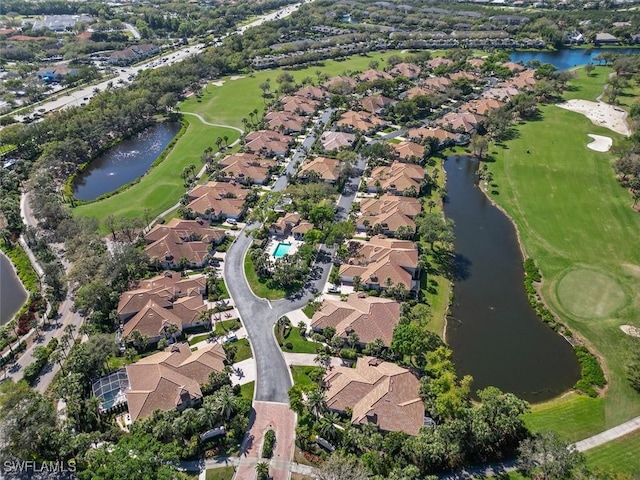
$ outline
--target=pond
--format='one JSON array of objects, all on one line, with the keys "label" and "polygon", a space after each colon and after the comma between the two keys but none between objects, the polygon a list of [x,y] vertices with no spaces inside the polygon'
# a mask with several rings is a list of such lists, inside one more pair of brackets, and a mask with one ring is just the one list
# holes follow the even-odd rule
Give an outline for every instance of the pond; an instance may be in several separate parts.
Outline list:
[{"label": "pond", "polygon": [[581,48],[573,48],[569,49],[563,49],[551,52],[547,51],[520,51],[508,52],[512,61],[525,63],[535,59],[543,63],[548,63],[552,64],[560,70],[564,70],[589,63],[597,64],[602,63],[594,58],[602,53],[625,54],[629,54],[640,53],[640,48],[626,48],[622,49],[618,48],[614,49],[610,48],[595,48],[591,49]]},{"label": "pond", "polygon": [[453,351],[454,360],[461,375],[471,374],[474,379],[473,389],[478,389],[493,385],[505,391],[511,392],[528,401],[539,402],[555,397],[573,386],[579,377],[579,365],[569,343],[540,320],[530,305],[524,287],[523,260],[515,228],[508,217],[488,200],[477,186],[477,162],[464,156],[450,156],[445,162],[448,196],[444,208],[446,216],[455,222],[456,275],[453,302],[447,328],[447,340]]},{"label": "pond", "polygon": [[27,299],[28,295],[22,284],[18,278],[9,259],[0,251],[0,325],[4,325],[12,319],[14,314],[18,311]]},{"label": "pond", "polygon": [[181,129],[181,124],[173,122],[174,123],[161,123],[148,128],[129,139],[121,142],[101,156],[92,161],[86,170],[77,175],[73,187],[74,198],[85,201],[93,200],[104,194],[115,190],[135,180],[144,174]]}]

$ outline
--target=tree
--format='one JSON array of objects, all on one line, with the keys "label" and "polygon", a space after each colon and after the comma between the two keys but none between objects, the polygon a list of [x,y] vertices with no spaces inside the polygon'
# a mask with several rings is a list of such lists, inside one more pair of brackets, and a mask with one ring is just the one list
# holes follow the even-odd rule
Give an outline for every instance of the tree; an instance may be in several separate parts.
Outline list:
[{"label": "tree", "polygon": [[591,76],[592,73],[595,68],[595,66],[593,63],[589,63],[584,66],[585,71],[587,74],[587,76]]},{"label": "tree", "polygon": [[488,148],[488,141],[485,136],[480,135],[476,133],[473,136],[471,140],[471,149],[472,153],[478,160],[482,160],[485,156]]},{"label": "tree", "polygon": [[267,480],[269,477],[269,464],[265,462],[258,462],[255,468],[258,480]]},{"label": "tree", "polygon": [[449,219],[445,219],[442,214],[437,213],[427,213],[416,218],[418,219],[417,224],[418,232],[422,240],[428,242],[432,250],[433,250],[435,242],[439,241],[442,242],[449,243],[453,241],[453,222]]},{"label": "tree", "polygon": [[212,401],[216,412],[218,413],[219,417],[227,421],[238,411],[238,403],[233,391],[229,385],[224,385],[212,395]]},{"label": "tree", "polygon": [[584,456],[557,436],[554,432],[542,432],[532,438],[524,440],[521,444],[518,453],[518,468],[525,474],[535,480],[559,480],[572,478],[572,472],[584,465],[585,461]]},{"label": "tree", "polygon": [[318,419],[322,413],[326,410],[326,397],[324,392],[319,388],[315,388],[308,392],[305,403],[309,411]]},{"label": "tree", "polygon": [[415,325],[407,324],[398,324],[394,329],[392,340],[390,347],[393,352],[400,356],[408,356],[410,362],[415,362],[417,366],[424,366],[426,362],[425,355],[430,351],[434,350],[443,344],[442,340],[438,336]]},{"label": "tree", "polygon": [[370,475],[368,471],[360,462],[356,457],[351,456],[347,456],[341,453],[335,453],[322,464],[318,470],[317,475],[318,480],[365,480],[369,479]]}]

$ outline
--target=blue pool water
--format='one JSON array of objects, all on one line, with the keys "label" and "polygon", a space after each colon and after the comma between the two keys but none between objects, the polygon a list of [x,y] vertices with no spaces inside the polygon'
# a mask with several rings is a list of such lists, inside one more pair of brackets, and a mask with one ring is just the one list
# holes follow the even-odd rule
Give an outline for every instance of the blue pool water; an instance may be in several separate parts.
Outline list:
[{"label": "blue pool water", "polygon": [[286,255],[291,247],[291,244],[289,243],[280,242],[277,246],[273,253],[273,257],[276,258],[281,258]]}]

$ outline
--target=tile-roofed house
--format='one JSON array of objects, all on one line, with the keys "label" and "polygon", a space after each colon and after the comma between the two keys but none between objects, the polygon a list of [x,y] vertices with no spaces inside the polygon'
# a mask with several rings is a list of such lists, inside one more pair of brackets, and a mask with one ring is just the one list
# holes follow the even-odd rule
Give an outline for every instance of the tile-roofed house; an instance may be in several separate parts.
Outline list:
[{"label": "tile-roofed house", "polygon": [[303,96],[286,96],[280,99],[280,102],[282,106],[282,110],[287,112],[300,114],[301,115],[311,115],[316,111],[319,105],[319,102]]},{"label": "tile-roofed house", "polygon": [[449,66],[453,65],[453,61],[449,59],[441,57],[436,57],[427,62],[427,64],[431,69],[435,69],[442,66]]},{"label": "tile-roofed house", "polygon": [[294,139],[277,131],[273,130],[259,130],[251,132],[246,135],[244,148],[252,152],[258,152],[268,154],[285,156]]},{"label": "tile-roofed house", "polygon": [[471,133],[476,127],[484,118],[480,115],[475,114],[468,112],[450,112],[436,122],[440,126],[454,132]]},{"label": "tile-roofed house", "polygon": [[425,150],[423,146],[419,144],[409,141],[402,141],[398,144],[392,144],[392,148],[395,150],[398,157],[404,160],[416,159],[419,163],[423,158]]},{"label": "tile-roofed house", "polygon": [[434,94],[434,90],[426,88],[422,86],[415,86],[417,87],[413,87],[405,92],[406,98],[411,99],[412,99],[419,96],[430,96]]},{"label": "tile-roofed house", "polygon": [[531,91],[537,82],[534,70],[526,70],[514,76],[513,78],[502,83],[501,86],[513,87],[521,91]]},{"label": "tile-roofed house", "polygon": [[273,112],[268,112],[264,117],[267,127],[272,130],[280,131],[287,134],[294,133],[298,133],[304,131],[304,125],[307,119],[301,115],[287,111],[277,111]]},{"label": "tile-roofed house", "polygon": [[500,101],[507,102],[512,98],[520,93],[517,88],[509,86],[503,86],[501,87],[497,87],[491,88],[483,92],[482,97],[487,98],[495,99]]},{"label": "tile-roofed house", "polygon": [[419,66],[412,63],[403,62],[397,64],[392,68],[390,69],[390,73],[394,75],[400,75],[405,77],[409,79],[414,79],[419,77],[421,73],[421,69]]},{"label": "tile-roofed house", "polygon": [[295,92],[295,95],[298,96],[309,98],[316,100],[321,100],[326,98],[331,95],[325,90],[319,87],[310,85],[310,86],[303,87],[299,89]]},{"label": "tile-roofed house", "polygon": [[292,213],[288,213],[281,217],[270,225],[269,228],[270,233],[275,234],[273,235],[288,236],[291,232],[292,228],[296,226],[300,223],[301,217],[299,213],[293,212]]},{"label": "tile-roofed house", "polygon": [[479,58],[474,58],[470,59],[466,62],[472,67],[478,69],[482,67],[483,66],[485,62],[483,59]]},{"label": "tile-roofed house", "polygon": [[208,382],[209,375],[214,371],[223,372],[224,366],[225,354],[220,344],[210,344],[191,353],[188,343],[173,344],[164,351],[144,358],[133,364],[126,366],[126,372],[129,383],[129,388],[126,393],[128,408],[132,421],[149,417],[156,410],[166,411],[175,409],[182,410],[186,408],[195,406],[202,400],[202,392],[200,386]]},{"label": "tile-roofed house", "polygon": [[503,67],[507,68],[510,72],[514,73],[518,73],[524,71],[526,68],[522,65],[518,63],[513,62],[509,61],[511,62],[505,62],[501,64]]},{"label": "tile-roofed house", "polygon": [[351,93],[356,87],[358,82],[354,79],[350,77],[342,76],[338,76],[330,78],[322,86],[331,92],[342,93],[342,94]]},{"label": "tile-roofed house", "polygon": [[392,80],[393,78],[391,75],[383,71],[373,69],[369,69],[358,76],[358,80],[362,82],[366,81],[371,82],[378,80]]},{"label": "tile-roofed house", "polygon": [[385,110],[386,108],[394,102],[393,100],[384,96],[380,95],[375,95],[371,96],[367,96],[362,98],[359,103],[363,109],[369,112],[374,114],[378,114]]},{"label": "tile-roofed house", "polygon": [[359,204],[360,208],[356,223],[357,230],[361,232],[366,232],[373,228],[379,229],[381,233],[393,235],[400,227],[410,228],[413,233],[416,229],[414,218],[421,210],[421,204],[419,199],[410,197],[403,197],[385,194],[377,198],[363,198]]},{"label": "tile-roofed house", "polygon": [[128,320],[124,325],[122,331],[123,338],[128,337],[134,330],[138,330],[141,334],[147,336],[152,343],[156,342],[164,336],[169,325],[175,325],[181,332],[183,328],[183,320],[170,309],[165,308],[151,300],[149,300],[138,313]]},{"label": "tile-roofed house", "polygon": [[360,282],[365,288],[380,290],[384,289],[389,285],[403,284],[407,290],[413,291],[417,290],[419,273],[418,262],[418,250],[412,241],[398,240],[374,235],[368,242],[354,242],[356,253],[345,263],[340,266],[339,271],[341,281],[346,284],[353,284],[353,280],[356,276],[360,278]]},{"label": "tile-roofed house", "polygon": [[298,172],[298,176],[300,179],[304,179],[308,178],[310,172],[316,172],[321,180],[330,183],[334,183],[338,180],[340,172],[340,162],[339,160],[326,157],[317,157],[309,161],[308,159],[301,167]]},{"label": "tile-roofed house", "polygon": [[479,78],[475,75],[469,72],[465,71],[461,71],[450,74],[448,77],[453,81],[461,79],[465,79],[470,81],[471,82],[478,82]]},{"label": "tile-roofed house", "polygon": [[337,150],[344,147],[351,147],[355,140],[355,135],[351,133],[343,132],[336,132],[333,131],[329,132],[323,132],[320,141],[325,151],[332,151]]},{"label": "tile-roofed house", "polygon": [[407,133],[407,137],[414,139],[419,139],[434,138],[438,140],[440,146],[450,142],[455,142],[459,140],[459,135],[447,131],[439,127],[432,128],[422,127],[418,127],[420,128],[409,129]]},{"label": "tile-roofed house", "polygon": [[321,331],[328,327],[333,327],[337,335],[344,338],[348,337],[351,333],[355,333],[358,337],[360,343],[366,344],[378,339],[382,340],[385,346],[389,346],[393,336],[393,331],[399,320],[401,311],[399,303],[393,300],[369,296],[352,292],[345,300],[329,298],[324,299],[319,309],[315,312],[311,321],[311,327],[317,331]]},{"label": "tile-roofed house", "polygon": [[324,381],[327,386],[326,395],[328,408],[343,413],[349,408],[352,412],[352,424],[373,424],[385,431],[405,432],[410,435],[417,435],[424,422],[424,404],[419,395],[420,382],[416,376],[408,370],[397,365],[372,357],[359,357],[355,369],[341,366],[335,367],[326,374]]},{"label": "tile-roofed house", "polygon": [[177,268],[180,264],[182,259],[185,259],[188,265],[194,267],[200,267],[204,264],[209,252],[209,243],[198,240],[190,241],[184,241],[177,232],[173,230],[168,230],[168,232],[157,240],[147,245],[144,250],[147,255],[152,261],[156,261],[164,268]]},{"label": "tile-roofed house", "polygon": [[172,308],[173,304],[177,299],[185,297],[198,298],[202,304],[202,297],[206,291],[206,278],[202,274],[183,277],[177,272],[167,271],[151,278],[137,281],[132,284],[131,289],[123,293],[120,297],[117,310],[121,322],[125,322],[139,312],[150,300],[163,308]]},{"label": "tile-roofed house", "polygon": [[414,195],[420,191],[421,187],[421,183],[425,177],[425,170],[419,165],[397,162],[397,161],[388,166],[379,166],[374,168],[371,172],[370,178],[366,180],[367,189],[371,194],[380,191],[391,193],[404,195],[406,192],[415,191]]},{"label": "tile-roofed house", "polygon": [[267,159],[259,155],[248,153],[236,153],[226,157],[220,161],[221,170],[226,176],[222,179],[226,181],[233,180],[245,184],[256,184],[261,185],[265,183],[268,179],[272,170],[277,166],[277,162],[271,159]]},{"label": "tile-roofed house", "polygon": [[244,201],[247,195],[250,191],[233,182],[209,182],[205,184],[197,186],[187,193],[191,203],[187,205],[192,211],[201,216],[212,219],[231,218],[238,219],[244,212]]},{"label": "tile-roofed house", "polygon": [[444,92],[451,84],[451,80],[446,77],[437,76],[435,77],[429,77],[423,80],[422,85],[426,89],[435,91],[440,92]]},{"label": "tile-roofed house", "polygon": [[485,116],[492,111],[502,107],[506,104],[505,103],[495,99],[475,99],[464,104],[460,106],[461,110]]},{"label": "tile-roofed house", "polygon": [[176,268],[183,257],[190,265],[199,267],[203,265],[209,251],[209,246],[221,243],[226,237],[226,233],[223,229],[207,227],[201,220],[183,220],[175,217],[166,225],[160,224],[156,225],[144,237],[146,243],[145,252],[150,258],[156,258],[164,268]]},{"label": "tile-roofed house", "polygon": [[365,112],[359,112],[351,110],[342,114],[336,124],[340,127],[344,127],[360,131],[365,133],[373,131],[380,127],[388,124],[388,122],[372,114]]},{"label": "tile-roofed house", "polygon": [[306,233],[310,230],[314,228],[314,226],[311,222],[301,221],[300,223],[291,229],[291,233],[296,240],[303,240]]}]

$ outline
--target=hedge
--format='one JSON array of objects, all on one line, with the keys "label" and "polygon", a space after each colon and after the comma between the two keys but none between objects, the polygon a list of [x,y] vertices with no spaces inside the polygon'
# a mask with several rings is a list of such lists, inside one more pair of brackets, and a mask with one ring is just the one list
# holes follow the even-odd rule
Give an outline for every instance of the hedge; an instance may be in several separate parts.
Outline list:
[{"label": "hedge", "polygon": [[275,446],[275,442],[276,438],[275,431],[270,428],[265,434],[261,457],[264,458],[271,458]]},{"label": "hedge", "polygon": [[604,387],[607,382],[603,371],[598,362],[597,358],[587,350],[587,348],[583,346],[575,346],[574,351],[581,366],[581,377],[575,385],[574,388],[586,394],[591,397],[596,397],[598,393],[594,387]]}]

